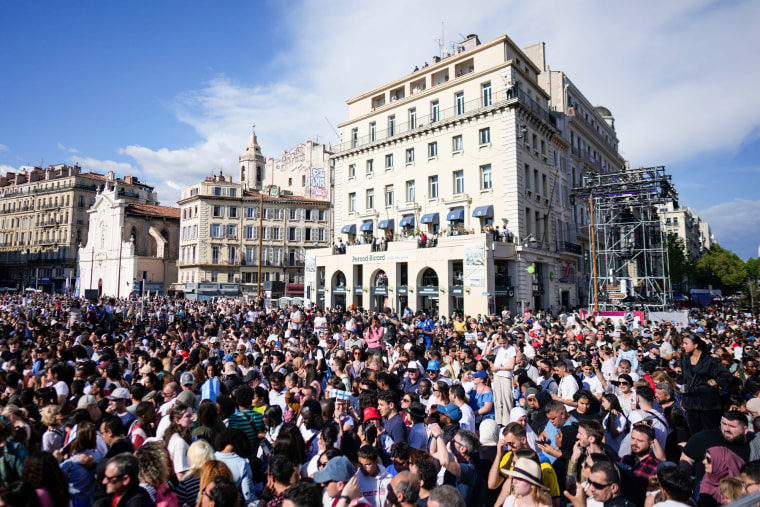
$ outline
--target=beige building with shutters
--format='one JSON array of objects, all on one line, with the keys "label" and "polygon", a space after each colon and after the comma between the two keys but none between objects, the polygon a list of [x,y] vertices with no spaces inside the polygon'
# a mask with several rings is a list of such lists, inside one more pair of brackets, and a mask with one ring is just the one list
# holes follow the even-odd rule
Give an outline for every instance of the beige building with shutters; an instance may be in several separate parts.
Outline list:
[{"label": "beige building with shutters", "polygon": [[[311,248],[323,248],[329,245],[329,202],[288,195],[272,185],[260,192],[246,191],[245,184],[233,182],[230,175],[219,174],[182,190],[182,197],[178,202],[180,209],[179,277],[175,289],[183,292],[188,299],[203,300],[219,297],[256,297],[259,267],[259,245],[261,241],[261,280],[268,299],[291,298],[302,298],[304,294],[303,282],[306,251]],[[263,218],[259,212],[263,207]]]},{"label": "beige building with shutters", "polygon": [[[506,34],[482,44],[474,34],[458,45],[455,52],[411,73],[348,100],[348,120],[340,125],[340,143],[332,147],[334,168],[335,242],[346,247],[317,251],[306,259],[306,285],[312,289],[312,302],[325,307],[354,306],[377,310],[387,305],[397,310],[434,310],[446,315],[459,310],[471,315],[507,308],[514,312],[530,308],[556,308],[581,304],[577,269],[583,266],[584,250],[570,231],[577,233],[575,211],[567,196],[572,184],[572,149],[565,121],[567,111],[555,111],[542,53],[533,48],[520,49]],[[388,240],[379,250],[375,244],[380,235]]]},{"label": "beige building with shutters", "polygon": [[153,187],[139,181],[137,177],[127,176],[120,180],[112,171],[106,175],[90,172],[82,172],[81,166],[60,164],[7,173],[0,177],[0,285],[13,288],[35,287],[46,292],[56,292],[73,291],[76,283],[78,248],[87,242],[89,223],[88,209],[95,201],[97,193],[105,188],[116,188],[121,198],[133,203],[157,203],[157,195]]}]

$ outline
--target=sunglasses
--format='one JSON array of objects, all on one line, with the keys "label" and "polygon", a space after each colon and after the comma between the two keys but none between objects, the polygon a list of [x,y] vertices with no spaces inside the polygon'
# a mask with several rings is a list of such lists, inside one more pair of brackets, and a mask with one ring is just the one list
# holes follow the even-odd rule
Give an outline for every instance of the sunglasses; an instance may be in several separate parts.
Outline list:
[{"label": "sunglasses", "polygon": [[708,464],[711,464],[712,462],[712,460],[710,456],[705,456],[704,458],[704,462]]},{"label": "sunglasses", "polygon": [[602,490],[611,485],[612,483],[605,484],[601,484],[590,480],[588,480],[588,483],[593,487],[598,490]]}]

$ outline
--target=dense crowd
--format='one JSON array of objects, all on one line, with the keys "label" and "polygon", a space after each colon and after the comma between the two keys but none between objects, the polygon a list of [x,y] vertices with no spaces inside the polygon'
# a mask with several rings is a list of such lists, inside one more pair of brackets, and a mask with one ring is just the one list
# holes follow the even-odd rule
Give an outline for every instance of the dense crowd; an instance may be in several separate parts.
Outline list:
[{"label": "dense crowd", "polygon": [[211,506],[326,507],[370,506],[641,507],[717,507],[760,489],[760,379],[758,375],[757,316],[741,312],[730,303],[690,310],[688,326],[679,330],[674,323],[639,322],[630,311],[615,320],[568,311],[441,316],[412,311],[371,313],[357,309],[268,308],[235,300],[200,302],[162,298],[88,301],[59,297],[6,295],[0,302],[0,357],[4,390],[0,403],[0,505],[59,507]]}]

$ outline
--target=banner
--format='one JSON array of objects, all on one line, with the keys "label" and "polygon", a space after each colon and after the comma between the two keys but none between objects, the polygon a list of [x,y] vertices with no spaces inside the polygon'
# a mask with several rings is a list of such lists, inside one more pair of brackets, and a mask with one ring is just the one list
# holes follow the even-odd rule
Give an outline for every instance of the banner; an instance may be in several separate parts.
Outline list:
[{"label": "banner", "polygon": [[463,285],[473,287],[486,287],[485,253],[482,245],[466,246],[463,270]]},{"label": "banner", "polygon": [[677,329],[681,331],[689,326],[688,311],[684,310],[682,311],[660,312],[649,312],[649,319],[654,324],[658,324],[664,322],[668,323],[669,322],[675,324]]}]

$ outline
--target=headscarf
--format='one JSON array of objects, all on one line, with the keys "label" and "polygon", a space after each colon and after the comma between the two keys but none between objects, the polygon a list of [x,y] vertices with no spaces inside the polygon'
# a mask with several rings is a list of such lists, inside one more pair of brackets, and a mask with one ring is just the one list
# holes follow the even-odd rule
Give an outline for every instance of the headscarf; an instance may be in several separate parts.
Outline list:
[{"label": "headscarf", "polygon": [[[529,421],[525,428],[526,432],[526,436],[528,444],[536,453],[540,452],[537,442],[538,438],[531,425]],[[528,415],[525,409],[521,407],[516,407],[511,409],[510,414],[510,422],[512,423],[517,422],[521,418]]]},{"label": "headscarf", "polygon": [[740,474],[740,468],[745,464],[744,460],[732,451],[725,447],[721,446],[714,446],[707,450],[711,457],[712,473],[705,473],[700,486],[700,495],[708,495],[715,499],[720,505],[724,504],[721,500],[720,481],[727,477],[738,477]]},{"label": "headscarf", "polygon": [[576,440],[577,440],[578,426],[574,424],[571,424],[560,428],[560,432],[562,433],[562,443],[559,448],[562,453],[562,457],[568,460],[571,458]]},{"label": "headscarf", "polygon": [[[539,434],[544,430],[548,422],[548,418],[545,412],[545,407],[552,399],[549,393],[542,391],[538,391],[535,395],[538,402],[539,408],[537,409],[531,409],[531,413],[529,414],[530,424],[534,431]],[[526,390],[526,398],[528,395],[528,390]]]},{"label": "headscarf", "polygon": [[491,419],[484,419],[481,423],[479,428],[480,436],[480,442],[482,446],[494,446],[498,445],[499,437],[499,429],[495,420]]}]

